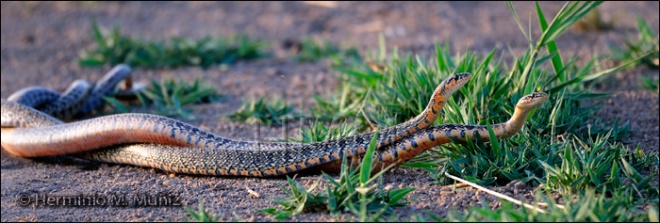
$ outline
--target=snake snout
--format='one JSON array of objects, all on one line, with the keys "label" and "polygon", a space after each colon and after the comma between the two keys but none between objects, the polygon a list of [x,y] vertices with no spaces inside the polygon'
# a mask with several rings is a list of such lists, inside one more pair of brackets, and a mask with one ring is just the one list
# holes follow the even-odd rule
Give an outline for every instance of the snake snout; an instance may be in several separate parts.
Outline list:
[{"label": "snake snout", "polygon": [[450,77],[446,79],[438,85],[438,86],[434,92],[434,94],[438,94],[441,93],[445,95],[450,95],[456,92],[457,91],[470,80],[472,74],[468,72],[463,72]]},{"label": "snake snout", "polygon": [[521,108],[522,109],[532,109],[538,107],[548,99],[548,95],[546,93],[542,92],[535,92],[533,93],[525,96],[520,99],[517,105],[517,107]]}]

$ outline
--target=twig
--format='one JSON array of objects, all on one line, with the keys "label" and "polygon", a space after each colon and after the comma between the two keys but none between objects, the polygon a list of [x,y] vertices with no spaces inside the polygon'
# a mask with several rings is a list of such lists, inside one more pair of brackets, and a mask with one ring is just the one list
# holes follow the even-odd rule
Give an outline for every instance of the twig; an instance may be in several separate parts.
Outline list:
[{"label": "twig", "polygon": [[[549,207],[549,204],[545,202],[537,202],[539,203],[535,203],[540,207],[544,207],[545,208]],[[554,206],[563,210],[565,210],[565,207],[563,205],[559,204],[556,204],[555,202]],[[530,191],[530,195],[533,196],[534,196],[534,193]]]},{"label": "twig", "polygon": [[252,190],[246,186],[247,187],[245,187],[250,195],[251,195],[255,198],[260,198],[260,194]]},{"label": "twig", "polygon": [[463,183],[457,183],[459,184],[454,184],[442,186],[441,189],[452,188],[459,188],[469,186],[469,184]]},{"label": "twig", "polygon": [[449,174],[449,173],[445,172],[445,175],[448,177],[479,189],[496,197],[507,200],[513,203],[520,205],[527,207],[525,208],[533,209],[541,213],[546,213],[546,211],[537,207],[534,206],[520,201],[505,195],[488,189],[473,183]]},{"label": "twig", "polygon": [[366,114],[363,109],[364,108],[360,108],[360,110],[363,116],[372,129],[376,129],[375,125],[372,123],[371,122]]}]

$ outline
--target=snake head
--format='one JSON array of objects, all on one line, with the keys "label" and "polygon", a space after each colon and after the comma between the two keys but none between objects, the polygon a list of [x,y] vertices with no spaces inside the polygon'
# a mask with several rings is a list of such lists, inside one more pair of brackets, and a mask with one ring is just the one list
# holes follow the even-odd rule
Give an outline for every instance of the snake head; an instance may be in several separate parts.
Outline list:
[{"label": "snake head", "polygon": [[444,80],[438,87],[435,91],[436,93],[440,92],[444,95],[450,95],[457,91],[470,80],[472,74],[467,72],[463,72],[465,73],[460,73],[450,77]]},{"label": "snake head", "polygon": [[523,110],[530,110],[535,108],[539,106],[543,103],[548,99],[548,95],[546,93],[540,92],[535,92],[528,95],[522,97],[517,104],[516,107]]}]

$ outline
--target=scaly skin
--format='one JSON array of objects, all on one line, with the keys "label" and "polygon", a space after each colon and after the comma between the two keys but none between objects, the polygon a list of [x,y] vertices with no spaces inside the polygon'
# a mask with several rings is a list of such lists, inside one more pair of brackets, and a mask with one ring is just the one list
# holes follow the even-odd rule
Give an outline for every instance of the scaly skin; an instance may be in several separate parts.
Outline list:
[{"label": "scaly skin", "polygon": [[[295,172],[314,166],[320,166],[322,170],[330,172],[338,171],[342,156],[351,157],[355,165],[365,152],[374,133],[366,133],[341,139],[310,144],[242,141],[224,138],[179,121],[161,116],[142,114],[124,114],[101,117],[68,124],[32,108],[3,100],[2,105],[2,147],[16,156],[33,157],[69,154],[83,152],[79,156],[87,159],[157,168],[171,172],[210,175],[273,176]],[[428,149],[454,139],[465,140],[466,136],[471,138],[488,136],[485,126],[459,125],[445,125],[429,128],[435,121],[450,95],[456,91],[468,81],[471,75],[466,73],[449,78],[442,82],[435,91],[426,109],[421,114],[407,122],[379,131],[377,142],[376,161],[381,167],[393,164],[398,165]],[[42,103],[49,103],[58,109],[43,109],[47,111],[57,110],[67,116],[74,113],[81,104],[98,104],[98,101],[81,103],[72,98],[85,98],[85,81],[69,87],[69,94],[55,97],[51,91],[37,88],[37,91],[22,90],[9,99],[31,106]],[[492,126],[497,137],[507,137],[520,130],[529,111],[548,99],[543,92],[522,97],[510,121]],[[102,82],[109,84],[95,85],[105,87],[91,91],[90,95],[97,99],[120,80],[126,77],[127,67],[117,67]],[[95,108],[84,106],[89,110]]]},{"label": "scaly skin", "polygon": [[[298,143],[278,143],[241,141],[224,138],[202,130],[194,126],[172,119],[160,116],[143,114],[124,114],[101,117],[63,125],[61,121],[53,118],[43,117],[48,115],[30,108],[3,101],[2,118],[2,146],[9,152],[17,156],[30,157],[61,155],[87,151],[119,144],[130,143],[152,143],[205,148],[241,150],[253,150],[262,151],[272,149],[279,149],[283,146],[294,146]],[[462,73],[444,80],[436,89],[426,109],[419,115],[410,121],[380,131],[377,147],[385,146],[422,128],[426,128],[435,121],[450,95],[456,91],[468,81],[471,75],[467,73]],[[49,90],[38,89],[37,93],[22,90],[10,97],[11,100],[34,106],[49,102],[36,99],[46,98],[42,95],[52,95]],[[96,84],[106,88],[97,91],[107,92],[122,79],[126,77],[130,69],[121,65],[114,68],[101,82],[113,84]],[[71,109],[65,105],[76,106],[81,103],[69,102],[63,104],[58,111],[68,111]],[[358,137],[371,139],[371,133],[359,135]],[[66,96],[59,97],[58,102],[65,98],[79,98]],[[40,123],[33,120],[49,120],[46,122]],[[32,127],[30,128],[9,128],[11,127]],[[76,111],[64,113],[74,114]],[[78,81],[81,85],[86,82]],[[69,89],[74,89],[75,84]]]},{"label": "scaly skin", "polygon": [[[335,160],[341,160],[342,151],[323,147],[323,143],[315,143],[308,146],[284,148],[264,151],[244,150],[235,150],[199,149],[169,145],[149,144],[138,144],[112,147],[108,149],[92,151],[81,155],[85,159],[155,168],[171,172],[190,174],[212,175],[271,176],[283,175]],[[384,148],[376,151],[374,158],[376,171],[393,164],[399,165],[430,148],[456,140],[473,139],[477,137],[486,140],[489,134],[486,126],[476,125],[459,125],[449,124],[424,129]],[[520,99],[513,116],[509,121],[491,126],[497,138],[509,137],[520,130],[529,112],[543,103],[547,98],[546,93],[534,93]],[[357,144],[345,144],[346,157],[359,157],[364,153],[369,141],[363,139]],[[331,150],[334,152],[320,156],[308,154],[320,150]],[[337,169],[323,169],[324,171],[337,172]],[[300,161],[299,157],[309,157]],[[358,148],[352,146],[360,144]]]},{"label": "scaly skin", "polygon": [[[378,171],[390,165],[400,165],[425,151],[438,145],[448,143],[454,140],[466,141],[467,138],[473,139],[478,138],[485,140],[489,139],[489,134],[486,126],[480,125],[468,125],[446,124],[424,129],[401,140],[389,146],[376,150],[374,157],[374,172]],[[513,115],[507,122],[496,124],[491,126],[496,137],[499,138],[506,138],[518,132],[522,127],[528,115],[532,110],[540,105],[547,100],[547,94],[540,92],[536,92],[521,98],[517,104]],[[324,165],[324,171],[331,172],[339,172],[341,168],[341,164],[336,161],[328,165]],[[355,168],[359,164],[363,157],[362,155],[352,156],[350,162]]]}]

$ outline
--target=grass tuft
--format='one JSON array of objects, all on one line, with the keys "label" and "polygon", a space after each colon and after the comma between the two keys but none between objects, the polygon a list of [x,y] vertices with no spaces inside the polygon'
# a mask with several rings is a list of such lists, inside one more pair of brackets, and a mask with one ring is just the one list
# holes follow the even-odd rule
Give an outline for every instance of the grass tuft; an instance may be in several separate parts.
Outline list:
[{"label": "grass tuft", "polygon": [[[192,113],[184,107],[193,104],[201,104],[219,101],[223,96],[219,94],[213,87],[205,86],[199,79],[195,79],[191,84],[183,80],[170,80],[172,79],[159,82],[152,80],[149,86],[135,94],[143,107],[151,106],[154,110],[148,112],[166,116],[187,119],[194,119]],[[117,112],[125,113],[128,112],[128,107],[115,98],[105,97],[106,102]]]},{"label": "grass tuft", "polygon": [[[655,154],[633,155],[644,152],[631,152],[617,142],[629,134],[628,124],[606,123],[594,117],[599,106],[579,106],[588,100],[599,104],[608,94],[590,92],[589,87],[607,75],[626,65],[603,70],[595,59],[580,67],[575,65],[576,57],[563,61],[555,39],[586,14],[601,3],[595,2],[579,2],[566,4],[551,21],[546,21],[542,11],[537,4],[537,13],[542,32],[535,42],[522,27],[521,31],[530,44],[528,51],[516,56],[510,65],[495,59],[495,49],[483,57],[470,51],[454,56],[450,54],[448,46],[437,45],[435,58],[427,61],[419,56],[400,56],[396,49],[388,51],[383,39],[380,43],[380,51],[370,58],[363,58],[334,67],[341,73],[342,85],[337,94],[324,98],[317,98],[318,108],[313,109],[312,116],[321,119],[352,118],[360,130],[388,127],[408,120],[424,110],[434,89],[444,79],[458,72],[470,72],[474,75],[467,84],[450,98],[437,123],[453,123],[486,125],[503,122],[509,119],[519,98],[535,91],[541,91],[550,94],[549,100],[529,116],[526,124],[519,133],[509,138],[443,145],[417,157],[402,166],[423,168],[432,172],[438,183],[444,184],[448,181],[438,173],[448,172],[480,184],[505,184],[515,179],[533,184],[545,184],[547,190],[562,191],[566,188],[578,187],[582,190],[589,188],[597,188],[599,192],[609,193],[621,189],[622,185],[610,179],[612,172],[622,180],[636,182],[649,192],[635,198],[640,200],[657,197],[657,188],[651,187],[632,173],[650,169],[654,161],[650,158]],[[579,182],[567,180],[553,183],[554,179],[547,178],[553,168],[560,168],[563,163],[582,172],[572,179],[581,178]],[[570,151],[595,151],[584,155],[580,158],[592,162],[590,166],[583,166],[585,161],[571,163],[566,154]],[[627,175],[621,168],[623,160],[638,165],[630,165],[631,170]],[[509,4],[513,14],[521,27],[513,6]],[[328,115],[319,111],[339,111]],[[618,169],[613,169],[612,162],[618,162]]]},{"label": "grass tuft", "polygon": [[648,206],[645,210],[639,207],[639,203],[628,198],[636,192],[629,188],[618,192],[610,196],[604,194],[600,194],[588,189],[576,195],[572,195],[564,194],[563,197],[569,199],[566,203],[563,208],[558,207],[556,202],[549,196],[537,194],[535,199],[549,204],[547,213],[541,213],[522,207],[516,207],[511,203],[506,201],[502,201],[502,207],[494,210],[487,204],[485,203],[480,207],[471,208],[463,214],[453,211],[443,218],[431,214],[432,219],[437,221],[466,222],[502,221],[513,222],[582,222],[652,222],[658,219],[658,208],[657,203]]},{"label": "grass tuft", "polygon": [[[595,116],[603,99],[611,95],[606,93],[595,93],[589,88],[609,74],[641,61],[657,59],[657,38],[642,20],[638,19],[640,34],[640,51],[626,51],[622,65],[604,70],[596,57],[580,67],[576,64],[577,58],[563,58],[555,39],[597,7],[602,2],[568,2],[548,21],[537,3],[536,12],[541,33],[536,39],[525,29],[512,4],[508,5],[523,35],[529,43],[529,48],[521,54],[514,54],[511,63],[503,62],[501,53],[494,50],[483,56],[468,50],[462,54],[451,55],[448,45],[437,44],[435,58],[427,59],[417,56],[399,55],[397,49],[388,50],[383,37],[378,51],[367,57],[357,55],[336,64],[334,68],[339,72],[342,85],[336,94],[325,97],[316,97],[317,107],[310,109],[311,117],[320,120],[351,120],[351,125],[329,128],[317,123],[300,131],[302,138],[294,141],[309,143],[342,137],[367,129],[374,130],[391,126],[409,120],[425,109],[433,91],[442,80],[462,71],[474,74],[470,81],[451,97],[436,124],[451,123],[486,125],[503,122],[509,119],[519,98],[532,92],[541,91],[549,94],[548,101],[527,117],[527,121],[520,132],[506,139],[497,139],[491,134],[489,140],[474,140],[463,143],[458,142],[439,146],[415,158],[402,166],[427,169],[438,184],[446,184],[450,181],[441,174],[447,172],[481,185],[506,184],[513,180],[519,180],[536,186],[544,192],[561,194],[565,199],[565,209],[558,208],[554,200],[539,194],[536,199],[550,204],[549,214],[541,214],[507,204],[494,211],[488,205],[470,210],[465,215],[451,214],[446,220],[432,215],[433,220],[468,221],[650,221],[657,220],[658,189],[651,182],[658,172],[658,152],[646,153],[641,149],[630,150],[620,141],[630,134],[628,123],[604,122]],[[361,220],[382,220],[412,188],[384,191],[379,173],[371,177],[368,151],[361,166],[355,169],[344,164],[338,180],[324,174],[308,189],[289,179],[288,197],[277,201],[280,207],[262,210],[278,219],[284,219],[308,211],[351,212]],[[282,117],[291,112],[276,112],[287,109],[256,109],[257,105],[267,107],[262,99],[246,107],[245,117]],[[325,190],[317,188],[322,180],[327,181]],[[590,101],[594,106],[580,106]]]},{"label": "grass tuft", "polygon": [[155,81],[152,81],[150,86],[138,93],[138,97],[143,105],[153,105],[157,108],[157,113],[167,116],[174,116],[189,119],[193,118],[192,114],[183,107],[193,104],[199,104],[210,103],[218,101],[222,98],[213,87],[206,86],[200,82],[200,79],[195,79],[193,83],[191,84],[182,80],[164,80],[159,83]]},{"label": "grass tuft", "polygon": [[294,106],[288,104],[285,100],[277,98],[267,101],[264,100],[264,96],[259,99],[244,103],[242,107],[237,111],[229,116],[229,118],[235,121],[240,121],[252,124],[259,122],[263,123],[269,126],[272,125],[282,125],[286,120],[290,120],[301,116],[294,111]]},{"label": "grass tuft", "polygon": [[652,156],[645,154],[638,148],[634,151],[627,150],[621,143],[612,144],[607,142],[608,134],[597,138],[584,141],[578,138],[574,138],[566,142],[557,145],[557,150],[562,159],[557,163],[549,164],[543,161],[539,161],[546,173],[544,184],[546,189],[566,193],[575,193],[594,188],[599,192],[606,192],[613,193],[634,186],[638,192],[634,197],[639,198],[658,198],[658,188],[653,186],[649,183],[657,173],[653,173],[643,178],[638,171],[644,169],[650,170],[651,166],[658,163]]},{"label": "grass tuft", "polygon": [[204,206],[203,202],[200,202],[198,206],[198,210],[194,210],[191,208],[186,206],[185,209],[187,211],[190,216],[189,221],[202,222],[218,222],[219,218],[216,216],[207,212]]},{"label": "grass tuft", "polygon": [[659,91],[659,80],[657,76],[655,77],[643,77],[645,76],[641,77],[641,78],[643,89],[644,89],[656,92],[657,94]]},{"label": "grass tuft", "polygon": [[341,49],[336,45],[328,41],[318,41],[312,38],[303,38],[301,41],[293,46],[297,53],[294,57],[296,61],[305,62],[313,62],[329,57],[336,57],[341,53]]},{"label": "grass tuft", "polygon": [[345,49],[327,40],[322,40],[307,37],[300,40],[286,40],[284,43],[284,47],[289,49],[296,54],[292,57],[299,62],[316,62],[322,60],[329,59],[332,64],[340,64],[358,55],[357,49],[353,48]]},{"label": "grass tuft", "polygon": [[109,33],[102,31],[96,22],[92,22],[92,33],[96,44],[96,48],[81,52],[79,62],[80,66],[100,66],[106,64],[114,65],[119,64],[127,64],[132,67],[160,68],[165,67],[170,68],[182,66],[199,66],[206,68],[216,64],[231,64],[238,60],[246,60],[258,58],[265,56],[264,49],[267,45],[265,42],[251,39],[244,35],[236,35],[229,37],[207,37],[197,40],[192,40],[179,37],[173,37],[166,43],[147,41],[132,38],[121,34],[117,26]]},{"label": "grass tuft", "polygon": [[[310,211],[328,211],[335,216],[341,212],[348,212],[353,214],[358,217],[360,221],[373,221],[380,220],[386,215],[393,213],[393,207],[407,204],[401,200],[415,188],[403,188],[391,190],[385,190],[382,181],[382,175],[389,167],[375,174],[371,175],[372,159],[375,148],[376,135],[375,133],[360,165],[355,170],[347,162],[347,157],[343,157],[341,172],[338,179],[324,173],[310,187],[306,189],[302,186],[287,176],[287,181],[289,185],[289,189],[283,188],[289,195],[289,197],[277,199],[280,208],[267,208],[260,211],[274,216],[276,220],[288,219],[291,216]],[[320,189],[315,193],[316,188],[322,180],[327,181],[325,190]]]},{"label": "grass tuft", "polygon": [[331,140],[336,140],[357,134],[357,129],[354,124],[349,124],[345,122],[337,127],[328,127],[322,123],[318,122],[314,122],[308,127],[304,127],[300,129],[301,138],[294,138],[286,139],[286,141],[305,143],[311,143],[324,141]]},{"label": "grass tuft", "polygon": [[612,60],[624,63],[641,57],[643,58],[628,66],[631,67],[641,64],[645,64],[650,67],[654,68],[658,68],[659,48],[658,36],[648,24],[641,17],[637,17],[637,28],[639,33],[637,41],[626,40],[625,43],[626,47],[624,49],[613,46],[609,47],[612,52]]}]

